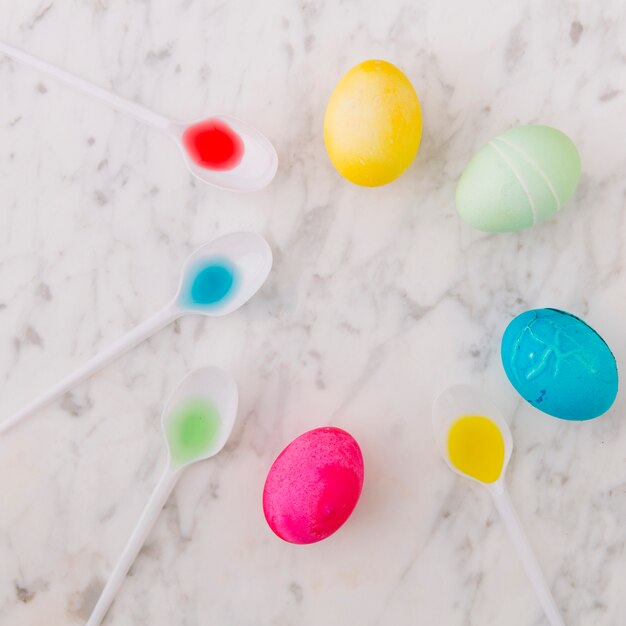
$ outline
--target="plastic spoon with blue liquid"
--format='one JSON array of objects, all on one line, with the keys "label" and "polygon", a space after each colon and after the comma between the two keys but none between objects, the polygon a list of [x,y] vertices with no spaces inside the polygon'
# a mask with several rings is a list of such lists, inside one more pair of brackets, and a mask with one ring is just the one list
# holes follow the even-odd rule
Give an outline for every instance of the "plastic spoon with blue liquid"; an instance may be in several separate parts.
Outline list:
[{"label": "plastic spoon with blue liquid", "polygon": [[230,375],[220,369],[210,367],[196,370],[183,379],[167,404],[162,416],[161,425],[168,449],[168,461],[167,466],[113,570],[94,608],[86,626],[98,626],[106,614],[132,565],[183,471],[192,464],[212,457],[220,452],[230,436],[237,412],[238,396],[236,384]]},{"label": "plastic spoon with blue liquid", "polygon": [[261,287],[269,274],[272,264],[272,252],[264,238],[257,234],[249,232],[236,232],[218,238],[200,247],[187,259],[181,277],[178,290],[173,300],[166,306],[109,347],[96,355],[49,390],[29,403],[12,416],[0,422],[0,433],[5,432],[25,418],[65,393],[173,321],[187,314],[200,314],[212,317],[219,317],[233,312],[247,302]]},{"label": "plastic spoon with blue liquid", "polygon": [[270,141],[255,128],[232,116],[222,115],[187,123],[172,120],[110,91],[97,86],[73,74],[35,57],[6,43],[0,42],[0,53],[22,62],[59,80],[96,99],[102,101],[144,123],[165,132],[179,146],[187,166],[192,174],[204,182],[217,187],[234,191],[256,191],[268,185],[276,173],[278,161],[276,152]]}]

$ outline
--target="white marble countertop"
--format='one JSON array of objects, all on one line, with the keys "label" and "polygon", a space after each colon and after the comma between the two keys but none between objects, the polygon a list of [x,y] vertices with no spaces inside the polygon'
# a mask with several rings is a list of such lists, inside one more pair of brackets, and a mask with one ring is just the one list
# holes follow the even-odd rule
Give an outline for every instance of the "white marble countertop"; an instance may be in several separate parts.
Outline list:
[{"label": "white marble countertop", "polygon": [[[546,622],[486,491],[451,474],[435,450],[429,419],[434,393],[453,381],[472,382],[490,393],[510,419],[517,446],[507,475],[512,497],[568,625],[619,626],[626,624],[626,394],[622,393],[609,413],[589,423],[569,424],[544,416],[519,400],[500,368],[499,339],[510,318],[529,307],[556,306],[581,316],[602,333],[626,372],[626,173],[626,21],[622,0],[597,2],[487,1],[266,2],[0,0],[0,38],[168,115],[188,119],[223,111],[254,123],[275,142],[281,163],[272,186],[253,195],[234,195],[194,182],[169,139],[15,62],[0,60],[0,416],[8,414],[154,311],[174,293],[181,260],[202,241],[241,228],[266,235],[275,253],[275,267],[265,288],[245,308],[223,320],[183,318],[0,440],[0,624],[6,626],[82,625],[166,461],[157,419],[165,400],[186,371],[209,363],[232,371],[241,390],[239,420],[226,452],[184,475],[105,620],[113,626],[415,626],[537,626]],[[456,180],[470,156],[492,136],[512,125],[537,122],[557,126],[573,137],[582,155],[584,176],[574,200],[555,219],[519,234],[485,235],[459,222],[453,204]],[[401,179],[382,189],[360,189],[342,180],[327,161],[321,130],[326,101],[337,80],[350,67],[366,58],[386,58],[403,69],[416,87],[424,112],[424,137],[417,160]],[[268,529],[261,510],[262,483],[273,458],[294,436],[328,423],[346,428],[361,442],[367,467],[362,499],[349,523],[328,541],[305,547],[282,543]]]}]

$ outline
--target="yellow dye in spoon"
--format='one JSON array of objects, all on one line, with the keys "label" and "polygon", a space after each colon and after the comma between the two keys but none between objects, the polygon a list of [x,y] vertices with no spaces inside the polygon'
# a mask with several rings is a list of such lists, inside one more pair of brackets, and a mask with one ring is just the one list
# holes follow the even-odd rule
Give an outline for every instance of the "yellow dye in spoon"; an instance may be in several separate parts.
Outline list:
[{"label": "yellow dye in spoon", "polygon": [[449,429],[447,445],[449,462],[459,471],[483,483],[492,483],[498,480],[503,470],[505,451],[504,439],[500,430],[496,424],[487,417],[475,415],[469,415],[459,418]]}]

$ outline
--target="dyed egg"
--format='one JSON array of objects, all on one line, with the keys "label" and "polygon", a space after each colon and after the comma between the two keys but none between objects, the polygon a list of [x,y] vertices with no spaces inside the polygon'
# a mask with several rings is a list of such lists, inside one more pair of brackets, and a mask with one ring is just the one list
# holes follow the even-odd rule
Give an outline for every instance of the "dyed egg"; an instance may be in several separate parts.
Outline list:
[{"label": "dyed egg", "polygon": [[419,102],[413,86],[405,75],[395,66],[385,61],[371,60],[355,66],[340,81],[332,94],[327,107],[324,122],[324,141],[331,161],[340,174],[353,183],[368,187],[384,185],[399,177],[409,166],[417,153],[422,133],[422,120]]},{"label": "dyed egg", "polygon": [[533,225],[555,215],[575,192],[580,175],[580,158],[575,145],[567,136],[558,130],[546,126],[531,125],[512,128],[494,138],[475,155],[465,169],[459,181],[456,192],[456,207],[461,218],[477,229],[490,232],[516,231]]},{"label": "dyed egg", "polygon": [[587,324],[571,314],[555,309],[538,309],[524,312],[512,320],[504,332],[501,347],[501,356],[505,372],[511,383],[524,399],[543,412],[562,419],[579,421],[592,419],[606,412],[614,402],[618,388],[618,376],[615,358],[604,340]]},{"label": "dyed egg", "polygon": [[298,437],[284,449],[274,462],[268,474],[263,491],[263,509],[268,524],[276,535],[286,541],[297,544],[310,544],[326,538],[340,528],[352,513],[361,493],[364,474],[363,459],[358,443],[349,433],[335,427],[325,427],[309,431]]}]

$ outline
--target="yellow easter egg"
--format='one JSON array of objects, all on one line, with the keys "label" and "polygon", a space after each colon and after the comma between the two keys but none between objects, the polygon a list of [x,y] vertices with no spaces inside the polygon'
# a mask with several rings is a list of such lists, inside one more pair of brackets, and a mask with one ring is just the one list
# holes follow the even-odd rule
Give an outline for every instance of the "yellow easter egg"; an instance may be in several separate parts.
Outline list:
[{"label": "yellow easter egg", "polygon": [[354,67],[340,80],[331,96],[326,110],[324,122],[324,141],[331,161],[340,174],[353,183],[370,187],[384,185],[398,178],[409,166],[417,153],[422,133],[422,117],[418,98],[410,81],[397,67],[385,61],[369,60]]}]

